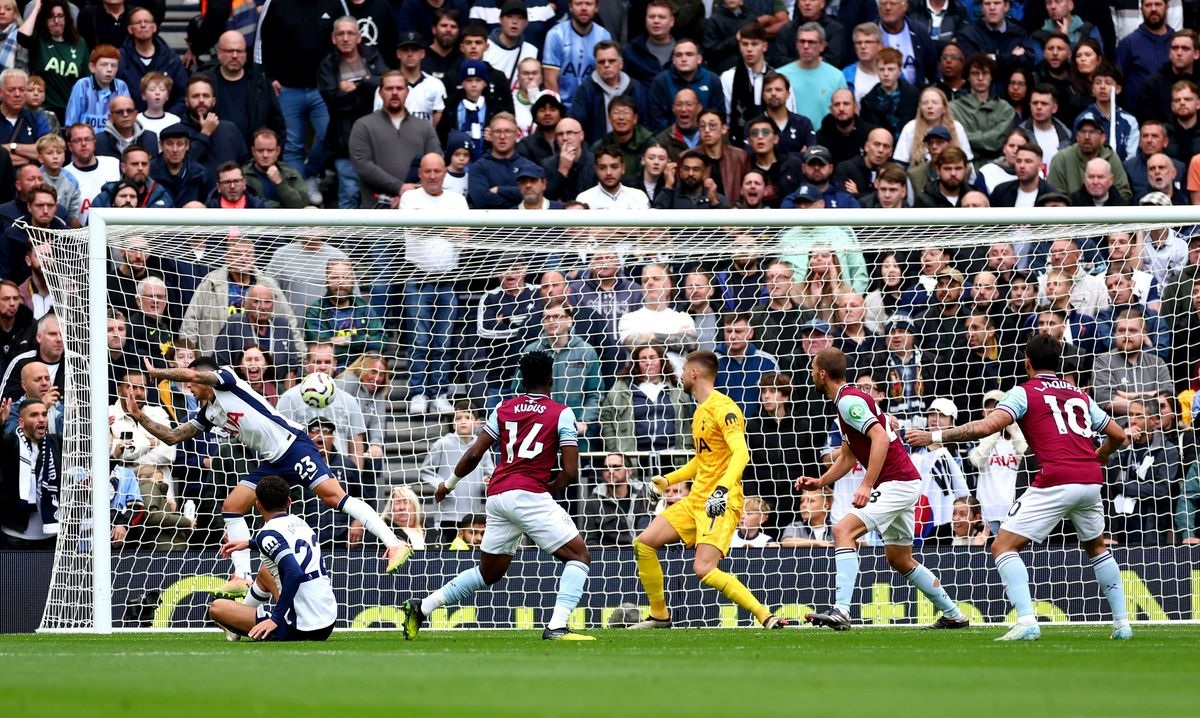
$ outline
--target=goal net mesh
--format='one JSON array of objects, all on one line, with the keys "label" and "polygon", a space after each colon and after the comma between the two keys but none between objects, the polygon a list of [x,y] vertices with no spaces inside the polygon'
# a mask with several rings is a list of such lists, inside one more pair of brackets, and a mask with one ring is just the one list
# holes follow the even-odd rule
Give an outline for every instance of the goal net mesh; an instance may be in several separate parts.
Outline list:
[{"label": "goal net mesh", "polygon": [[[550,349],[556,360],[554,398],[573,408],[581,428],[581,481],[560,496],[593,552],[592,577],[573,626],[621,625],[646,609],[631,546],[633,537],[687,487],[652,496],[648,479],[690,459],[693,400],[679,386],[680,358],[698,347],[721,355],[719,386],[746,412],[751,462],[743,477],[747,502],[726,565],[764,602],[790,617],[830,605],[834,594],[830,525],[844,515],[864,469],[857,467],[825,495],[796,492],[795,478],[820,475],[841,445],[830,402],[810,386],[810,355],[830,344],[847,351],[850,379],[874,394],[899,427],[950,427],[979,417],[1024,376],[1022,349],[1029,332],[1051,332],[1065,339],[1065,372],[1140,436],[1106,467],[1105,507],[1134,620],[1194,619],[1196,517],[1200,495],[1190,413],[1200,341],[1192,226],[1164,224],[1041,224],[1028,216],[993,225],[758,227],[753,214],[730,212],[727,226],[674,226],[659,212],[642,227],[572,227],[200,226],[108,225],[108,287],[88,286],[88,231],[31,231],[34,287],[49,295],[65,344],[60,373],[63,451],[57,557],[42,629],[86,629],[92,626],[92,544],[110,541],[114,628],[201,628],[205,607],[232,569],[218,554],[223,532],[221,502],[258,461],[222,431],[164,447],[125,416],[117,395],[145,391],[147,409],[168,425],[186,422],[198,407],[184,386],[148,381],[143,368],[184,366],[196,356],[217,356],[315,439],[348,493],[362,498],[419,550],[397,576],[384,576],[381,541],[298,486],[293,509],[317,530],[341,606],[339,627],[393,627],[402,601],[434,589],[477,560],[490,458],[440,506],[431,497],[495,404],[516,392],[516,362],[530,348]],[[977,443],[911,451],[923,478],[915,550],[975,621],[1002,622],[1011,615],[986,545],[1037,469],[1018,430]],[[530,627],[544,623],[553,604],[558,563],[527,544],[519,549],[506,580],[432,617],[434,627]],[[1069,523],[1027,554],[1038,612],[1050,621],[1101,621],[1109,615]],[[878,535],[865,536],[854,620],[873,626],[931,621],[935,610],[887,567]],[[675,545],[662,553],[675,623],[696,626],[753,625],[752,619],[695,580],[688,549]],[[91,474],[90,407],[96,401],[110,405],[110,474]],[[327,409],[312,409],[298,397],[303,377],[318,370],[337,377],[338,395]],[[92,483],[111,486],[110,536],[92,532]],[[108,344],[109,385],[90,386],[88,357],[93,340]],[[95,291],[107,292],[108,336],[89,335],[88,302]]]}]

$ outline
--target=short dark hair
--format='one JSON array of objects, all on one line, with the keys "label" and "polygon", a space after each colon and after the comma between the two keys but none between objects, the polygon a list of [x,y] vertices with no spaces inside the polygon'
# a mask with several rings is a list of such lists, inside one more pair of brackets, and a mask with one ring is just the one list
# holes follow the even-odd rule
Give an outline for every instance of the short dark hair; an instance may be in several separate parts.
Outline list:
[{"label": "short dark hair", "polygon": [[189,364],[188,369],[215,371],[219,370],[219,365],[215,357],[211,356],[198,356]]},{"label": "short dark hair", "polygon": [[691,159],[696,159],[700,160],[705,168],[709,168],[711,160],[705,153],[697,149],[687,149],[678,156],[677,164],[681,167],[684,160]]},{"label": "short dark hair", "polygon": [[553,385],[553,371],[554,359],[549,353],[538,350],[527,352],[520,358],[520,373],[525,389],[543,388]]},{"label": "short dark hair", "polygon": [[766,114],[762,114],[754,117],[747,122],[746,121],[745,127],[748,135],[750,128],[756,125],[764,124],[770,127],[773,134],[779,135],[779,129],[775,122]]},{"label": "short dark hair", "polygon": [[243,172],[244,176],[244,170],[242,170],[242,166],[235,161],[230,160],[223,163],[217,168],[216,174],[218,178],[222,174],[229,171],[236,170]]},{"label": "short dark hair", "polygon": [[216,95],[216,90],[215,81],[207,74],[202,72],[192,75],[188,80],[185,94],[189,94],[192,86],[199,83],[207,84],[215,97]]},{"label": "short dark hair", "polygon": [[255,489],[256,498],[264,510],[271,511],[279,511],[286,508],[290,499],[290,487],[286,480],[277,475],[268,475],[260,480]]},{"label": "short dark hair", "polygon": [[1044,82],[1036,85],[1030,90],[1030,95],[1037,94],[1050,95],[1052,99],[1056,102],[1058,101],[1058,92],[1054,85]]},{"label": "short dark hair", "polygon": [[997,63],[989,54],[980,52],[981,53],[974,53],[967,57],[965,64],[965,69],[968,74],[974,67],[979,66],[985,68],[991,75],[995,76],[997,69]]},{"label": "short dark hair", "polygon": [[619,147],[613,144],[609,144],[602,147],[594,153],[595,158],[597,161],[602,157],[606,156],[616,158],[623,163],[624,161],[624,156]]},{"label": "short dark hair", "polygon": [[126,147],[122,152],[122,157],[121,155],[122,162],[127,161],[129,155],[135,152],[140,152],[145,154],[151,158],[151,154],[145,145],[134,143]]},{"label": "short dark hair", "polygon": [[1061,370],[1062,358],[1062,342],[1048,334],[1035,333],[1029,337],[1026,347],[1026,357],[1034,370],[1040,370],[1057,372]]},{"label": "short dark hair", "polygon": [[768,40],[765,29],[760,23],[755,20],[743,25],[736,33],[739,39],[766,41]]},{"label": "short dark hair", "polygon": [[478,525],[486,525],[486,519],[483,515],[475,513],[469,513],[461,518],[457,524],[458,529],[463,529]]},{"label": "short dark hair", "polygon": [[632,110],[636,115],[638,111],[637,103],[632,97],[626,94],[614,96],[609,103],[607,113],[611,113],[614,108],[619,107],[623,107]]},{"label": "short dark hair", "polygon": [[815,365],[820,369],[826,372],[830,379],[837,381],[845,381],[846,377],[846,357],[843,351],[835,347],[827,347],[818,351],[813,360]]}]

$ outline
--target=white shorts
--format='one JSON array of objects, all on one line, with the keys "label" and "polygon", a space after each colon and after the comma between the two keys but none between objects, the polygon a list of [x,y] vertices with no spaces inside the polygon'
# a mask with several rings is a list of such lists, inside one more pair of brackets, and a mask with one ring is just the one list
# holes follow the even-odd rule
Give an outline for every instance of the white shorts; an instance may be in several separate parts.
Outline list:
[{"label": "white shorts", "polygon": [[915,521],[915,506],[920,495],[920,481],[889,481],[876,486],[866,507],[861,509],[852,507],[848,513],[859,518],[869,530],[878,532],[886,545],[912,546],[913,542]]},{"label": "white shorts", "polygon": [[486,503],[486,525],[480,548],[482,552],[497,555],[514,555],[523,534],[527,535],[534,544],[547,553],[553,553],[578,535],[579,531],[568,513],[547,493],[512,490],[488,497]]},{"label": "white shorts", "polygon": [[1042,543],[1053,529],[1066,517],[1071,521],[1080,541],[1088,541],[1103,535],[1105,526],[1100,484],[1066,484],[1042,488],[1030,487],[1014,503],[1006,519],[1001,525],[1001,529],[1027,538],[1036,543]]}]

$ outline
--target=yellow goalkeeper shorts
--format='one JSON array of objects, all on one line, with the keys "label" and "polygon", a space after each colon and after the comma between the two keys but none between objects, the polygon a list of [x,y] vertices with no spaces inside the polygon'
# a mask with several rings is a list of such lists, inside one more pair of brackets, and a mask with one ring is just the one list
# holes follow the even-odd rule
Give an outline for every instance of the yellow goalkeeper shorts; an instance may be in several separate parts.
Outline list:
[{"label": "yellow goalkeeper shorts", "polygon": [[699,544],[707,544],[718,548],[724,556],[728,554],[731,542],[739,524],[742,511],[742,506],[729,506],[724,515],[712,518],[706,515],[704,501],[693,502],[686,499],[676,503],[665,510],[662,515],[676,531],[687,546],[693,547]]}]

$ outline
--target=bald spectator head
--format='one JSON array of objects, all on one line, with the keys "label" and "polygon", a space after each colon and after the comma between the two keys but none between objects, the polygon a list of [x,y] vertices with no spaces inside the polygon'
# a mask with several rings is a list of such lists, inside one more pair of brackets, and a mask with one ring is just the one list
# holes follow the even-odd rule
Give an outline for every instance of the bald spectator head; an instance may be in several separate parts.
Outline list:
[{"label": "bald spectator head", "polygon": [[41,399],[53,388],[49,370],[46,364],[39,361],[33,361],[24,365],[21,370],[20,377],[21,386],[24,392],[25,397]]},{"label": "bald spectator head", "polygon": [[678,91],[673,99],[672,111],[676,126],[680,129],[690,130],[696,127],[697,120],[701,107],[698,95],[694,90],[685,88]]},{"label": "bald spectator head", "polygon": [[443,194],[443,185],[446,174],[446,165],[442,153],[432,152],[424,155],[421,159],[419,165],[419,177],[422,189],[429,195],[435,197]]},{"label": "bald spectator head", "polygon": [[539,294],[545,302],[556,299],[562,298],[567,296],[569,291],[568,284],[564,275],[560,272],[551,270],[543,273],[541,277],[539,288]]},{"label": "bald spectator head", "polygon": [[1177,172],[1173,160],[1164,153],[1159,152],[1148,157],[1146,163],[1148,182],[1152,190],[1161,192],[1172,198],[1175,192],[1175,181],[1177,177]]},{"label": "bald spectator head", "polygon": [[893,136],[887,128],[876,128],[869,133],[863,148],[864,158],[868,167],[873,168],[879,168],[891,159],[894,147]]},{"label": "bald spectator head", "polygon": [[131,98],[119,95],[112,98],[109,103],[109,120],[122,137],[131,138],[134,133],[137,114],[137,110],[134,102]]},{"label": "bald spectator head", "polygon": [[220,72],[226,79],[236,81],[242,77],[247,59],[247,47],[245,39],[241,32],[234,30],[229,30],[220,35],[217,45],[217,58],[220,65]]},{"label": "bald spectator head", "polygon": [[1115,178],[1111,167],[1106,160],[1099,158],[1093,158],[1085,164],[1084,186],[1088,195],[1095,200],[1102,200],[1107,198]]},{"label": "bald spectator head", "polygon": [[582,146],[584,137],[582,126],[575,118],[563,118],[557,124],[555,128],[555,140],[559,147],[561,154],[562,149],[569,146],[578,149]]},{"label": "bald spectator head", "polygon": [[830,113],[840,126],[847,127],[854,123],[858,108],[853,92],[847,89],[839,89],[834,92],[830,101]]},{"label": "bald spectator head", "polygon": [[965,208],[985,208],[990,207],[990,203],[986,194],[979,191],[970,191],[963,195],[959,206]]}]

